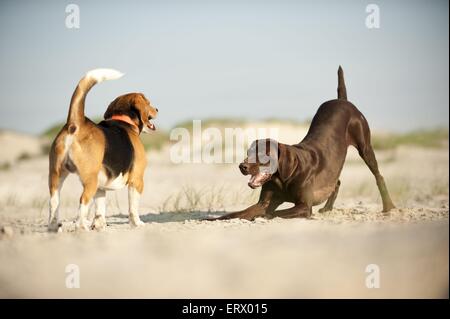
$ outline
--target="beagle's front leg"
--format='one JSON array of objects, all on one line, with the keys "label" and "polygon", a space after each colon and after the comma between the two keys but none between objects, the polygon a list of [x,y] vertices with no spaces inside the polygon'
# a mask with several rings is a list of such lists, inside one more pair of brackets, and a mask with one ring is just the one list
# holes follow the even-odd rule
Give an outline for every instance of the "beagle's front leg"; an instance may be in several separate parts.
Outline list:
[{"label": "beagle's front leg", "polygon": [[134,227],[138,227],[144,225],[144,223],[140,220],[139,213],[139,205],[140,195],[141,195],[137,189],[133,186],[131,184],[128,188],[129,211],[129,221],[131,226]]}]

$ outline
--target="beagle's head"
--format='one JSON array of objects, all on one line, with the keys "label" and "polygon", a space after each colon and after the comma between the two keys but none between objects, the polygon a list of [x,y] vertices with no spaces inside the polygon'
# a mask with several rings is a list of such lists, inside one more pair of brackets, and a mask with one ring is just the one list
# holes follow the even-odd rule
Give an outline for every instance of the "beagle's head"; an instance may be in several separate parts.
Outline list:
[{"label": "beagle's head", "polygon": [[139,129],[139,133],[143,132],[148,133],[151,131],[155,130],[155,125],[150,121],[156,117],[158,113],[158,109],[152,106],[149,100],[141,93],[129,93],[118,97],[109,105],[104,115],[104,120],[110,119],[116,115],[128,116],[131,120]]}]

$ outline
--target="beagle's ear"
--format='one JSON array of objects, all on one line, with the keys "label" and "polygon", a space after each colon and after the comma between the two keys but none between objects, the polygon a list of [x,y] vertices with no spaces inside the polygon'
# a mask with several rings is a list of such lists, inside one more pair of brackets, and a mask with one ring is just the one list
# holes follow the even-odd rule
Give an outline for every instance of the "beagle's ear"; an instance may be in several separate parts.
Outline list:
[{"label": "beagle's ear", "polygon": [[155,125],[149,120],[156,118],[158,113],[158,109],[153,107],[148,99],[141,93],[135,93],[133,96],[133,101],[132,103],[134,108],[139,115],[140,121],[140,129],[142,132],[149,133],[155,130]]},{"label": "beagle's ear", "polygon": [[123,101],[122,98],[123,97],[118,97],[110,103],[107,109],[104,114],[104,118],[105,120],[110,118],[114,115],[120,114],[124,114],[126,106]]},{"label": "beagle's ear", "polygon": [[138,114],[137,110],[132,106],[134,105],[133,96],[136,94],[129,94],[121,95],[111,102],[104,114],[104,119],[108,119],[115,115],[126,115],[135,120],[138,121]]},{"label": "beagle's ear", "polygon": [[149,106],[149,102],[148,101],[142,93],[137,93],[132,95],[131,102],[131,108],[135,110],[139,115],[139,118],[141,122],[142,126],[142,127],[140,127],[141,131],[143,127],[146,127],[150,125],[149,120],[149,115],[150,117],[148,106]]},{"label": "beagle's ear", "polygon": [[149,122],[149,118],[155,118],[157,114],[157,109],[153,108],[150,103],[145,97],[142,93],[131,93],[120,96],[110,103],[104,115],[104,119],[108,119],[115,115],[128,115],[136,124],[139,128],[140,133],[147,128],[154,130],[154,125]]},{"label": "beagle's ear", "polygon": [[278,150],[279,154],[278,159],[278,172],[280,177],[283,182],[292,177],[298,171],[298,167],[299,163],[298,158],[295,153],[291,149],[289,146],[280,143],[278,146]]}]

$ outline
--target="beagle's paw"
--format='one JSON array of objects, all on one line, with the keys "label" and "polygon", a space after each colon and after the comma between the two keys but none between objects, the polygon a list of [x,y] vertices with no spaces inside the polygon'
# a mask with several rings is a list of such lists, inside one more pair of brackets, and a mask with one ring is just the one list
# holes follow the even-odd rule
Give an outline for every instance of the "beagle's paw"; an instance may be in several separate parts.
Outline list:
[{"label": "beagle's paw", "polygon": [[88,222],[85,218],[84,220],[78,220],[75,224],[76,231],[82,232],[89,231]]},{"label": "beagle's paw", "polygon": [[95,216],[93,221],[91,227],[92,230],[101,231],[105,230],[107,225],[105,217],[101,215],[97,215],[99,216]]},{"label": "beagle's paw", "polygon": [[62,223],[59,222],[55,219],[53,219],[48,226],[48,232],[50,232],[57,233],[62,232]]},{"label": "beagle's paw", "polygon": [[140,220],[139,216],[134,215],[130,215],[129,219],[130,225],[130,226],[134,228],[142,226],[146,224]]}]

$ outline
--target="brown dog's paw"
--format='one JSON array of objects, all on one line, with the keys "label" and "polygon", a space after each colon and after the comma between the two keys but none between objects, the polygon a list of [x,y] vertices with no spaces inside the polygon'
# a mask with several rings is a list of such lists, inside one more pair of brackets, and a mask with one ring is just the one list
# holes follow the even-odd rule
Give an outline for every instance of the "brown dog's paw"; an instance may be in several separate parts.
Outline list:
[{"label": "brown dog's paw", "polygon": [[317,211],[320,213],[324,213],[332,210],[332,208],[324,207],[322,208],[321,208]]},{"label": "brown dog's paw", "polygon": [[395,205],[391,204],[389,204],[384,207],[383,208],[382,212],[385,214],[390,214],[390,212],[391,210],[396,208]]}]

